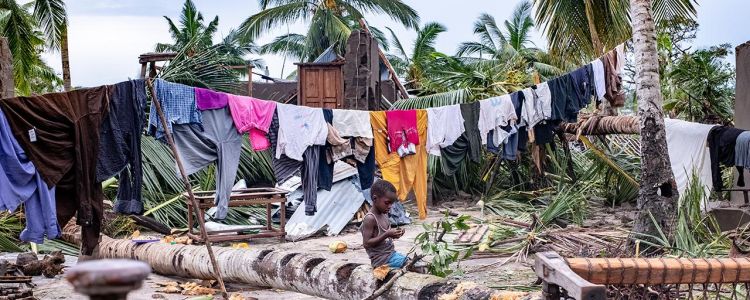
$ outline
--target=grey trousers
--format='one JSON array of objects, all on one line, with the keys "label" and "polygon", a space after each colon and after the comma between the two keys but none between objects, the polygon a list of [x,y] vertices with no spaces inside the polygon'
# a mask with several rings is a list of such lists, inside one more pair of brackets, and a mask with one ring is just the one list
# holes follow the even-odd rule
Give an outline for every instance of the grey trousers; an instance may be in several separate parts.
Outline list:
[{"label": "grey trousers", "polygon": [[202,111],[202,120],[203,132],[197,124],[173,125],[175,145],[188,175],[195,173],[216,161],[216,185],[215,204],[217,208],[214,218],[220,220],[226,218],[228,207],[228,202],[236,176],[242,147],[242,136],[238,132],[232,120],[230,113],[227,108]]}]

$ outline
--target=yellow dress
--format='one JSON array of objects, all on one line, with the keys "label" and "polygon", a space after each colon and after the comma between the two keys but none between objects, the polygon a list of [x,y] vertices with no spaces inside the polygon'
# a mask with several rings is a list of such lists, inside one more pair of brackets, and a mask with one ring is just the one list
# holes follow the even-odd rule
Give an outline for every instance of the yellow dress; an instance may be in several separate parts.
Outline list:
[{"label": "yellow dress", "polygon": [[404,200],[412,189],[414,190],[420,219],[425,219],[427,214],[427,151],[425,146],[427,139],[427,124],[428,122],[427,111],[423,110],[417,110],[417,127],[420,141],[416,148],[416,154],[407,156],[402,158],[395,152],[389,153],[387,146],[387,124],[386,113],[383,111],[376,111],[370,112],[370,116],[374,137],[374,141],[375,159],[382,174],[383,179],[393,184],[396,188],[399,199]]}]

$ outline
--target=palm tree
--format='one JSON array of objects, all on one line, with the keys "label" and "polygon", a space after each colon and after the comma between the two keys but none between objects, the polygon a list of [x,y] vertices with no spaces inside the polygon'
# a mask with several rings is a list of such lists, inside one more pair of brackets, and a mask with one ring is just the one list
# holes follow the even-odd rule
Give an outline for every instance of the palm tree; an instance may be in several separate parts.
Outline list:
[{"label": "palm tree", "polygon": [[673,174],[670,165],[670,159],[668,153],[662,107],[662,100],[655,24],[652,15],[652,2],[648,0],[630,0],[633,19],[632,26],[635,54],[639,58],[636,62],[636,96],[638,100],[638,114],[640,118],[641,172],[641,179],[637,204],[640,212],[632,230],[651,239],[662,236],[672,243],[675,224],[677,202],[679,198]]},{"label": "palm tree", "polygon": [[426,24],[421,28],[417,28],[417,37],[414,42],[412,53],[408,55],[402,44],[398,37],[391,28],[387,28],[391,35],[392,48],[395,49],[396,53],[387,55],[388,59],[398,74],[406,79],[406,86],[410,89],[419,93],[426,76],[432,66],[436,55],[440,55],[435,49],[435,43],[439,34],[447,30],[444,26],[438,23],[431,22]]},{"label": "palm tree", "polygon": [[[385,14],[408,28],[415,28],[419,23],[419,18],[416,11],[399,0],[259,0],[262,11],[246,19],[239,28],[244,40],[253,40],[268,30],[274,29],[281,25],[302,21],[309,22],[308,31],[303,35],[292,35],[288,34],[275,39],[280,43],[274,46],[269,46],[268,50],[277,49],[295,56],[299,56],[308,61],[313,59],[332,45],[336,44],[338,53],[343,53],[348,38],[352,30],[358,26],[358,20],[362,19],[365,13]],[[291,46],[292,41],[296,46],[304,44],[304,51],[298,51],[299,47],[292,49],[283,46]],[[379,32],[373,31],[374,36],[382,36]]]},{"label": "palm tree", "polygon": [[194,46],[201,48],[207,48],[213,45],[212,38],[217,29],[219,21],[219,17],[215,16],[213,20],[208,24],[204,24],[204,17],[197,9],[192,0],[186,0],[181,11],[179,26],[169,17],[164,16],[169,26],[169,31],[173,39],[173,43],[158,43],[155,50],[159,52],[171,51],[175,52],[184,48],[194,37],[198,36],[203,37]]},{"label": "palm tree", "polygon": [[733,84],[734,74],[732,66],[721,61],[729,54],[729,44],[707,49],[701,49],[685,55],[677,60],[667,75],[676,89],[669,101],[664,105],[664,109],[683,116],[692,121],[703,123],[718,123],[729,124],[733,118],[733,109],[734,89]]},{"label": "palm tree", "polygon": [[[569,58],[582,63],[599,56],[630,38],[633,32],[630,27],[629,0],[598,1],[590,0],[533,0],[536,7],[536,19],[543,27],[546,33],[551,54],[561,57]],[[654,18],[657,23],[663,20],[679,17],[694,19],[696,15],[695,0],[654,0],[650,2]]]},{"label": "palm tree", "polygon": [[[0,28],[2,35],[8,39],[9,47],[13,56],[13,65],[14,79],[16,86],[16,92],[21,95],[28,95],[34,92],[46,92],[48,88],[56,88],[60,81],[53,71],[41,58],[41,54],[45,48],[61,49],[63,60],[68,69],[63,70],[69,78],[69,66],[67,62],[67,45],[63,45],[67,23],[65,6],[62,0],[39,0],[21,5],[15,1],[3,0],[0,4]],[[44,90],[34,90],[42,86]]]},{"label": "palm tree", "polygon": [[[186,0],[182,9],[179,23],[175,23],[171,18],[164,16],[169,26],[169,31],[173,41],[169,43],[157,43],[156,52],[172,52],[183,53],[187,55],[182,59],[187,59],[198,52],[205,56],[201,59],[220,63],[224,66],[244,66],[249,63],[255,67],[262,68],[266,64],[260,59],[245,60],[245,56],[258,53],[259,49],[253,42],[244,42],[239,38],[238,31],[233,28],[218,44],[213,44],[213,36],[217,31],[219,20],[217,15],[210,23],[206,24],[203,16],[191,0]],[[231,76],[222,82],[215,83],[216,87],[227,86],[228,81],[237,80]],[[246,75],[246,69],[241,68],[232,70],[240,75]],[[200,85],[211,85],[209,82],[192,81]]]},{"label": "palm tree", "polygon": [[67,15],[65,4],[63,0],[35,0],[33,14],[34,18],[38,23],[44,34],[47,45],[50,49],[59,50],[61,55],[61,60],[64,89],[67,91],[71,89],[72,85],[70,73],[69,52],[68,46]]},{"label": "palm tree", "polygon": [[468,57],[478,55],[481,60],[507,60],[513,57],[520,57],[525,60],[529,69],[537,72],[545,78],[558,75],[563,71],[554,65],[552,57],[534,45],[530,38],[531,31],[535,25],[531,16],[532,8],[532,2],[528,0],[520,3],[516,6],[510,19],[503,22],[503,29],[498,25],[494,17],[485,13],[480,16],[474,24],[474,33],[479,41],[462,42],[458,47],[457,56]]}]

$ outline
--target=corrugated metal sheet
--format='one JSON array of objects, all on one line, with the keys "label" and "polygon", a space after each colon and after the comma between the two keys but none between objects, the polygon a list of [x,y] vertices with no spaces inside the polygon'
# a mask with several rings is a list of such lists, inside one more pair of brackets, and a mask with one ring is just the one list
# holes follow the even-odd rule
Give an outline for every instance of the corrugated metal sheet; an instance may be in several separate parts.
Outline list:
[{"label": "corrugated metal sheet", "polygon": [[285,227],[287,234],[286,239],[293,241],[300,240],[309,237],[327,227],[326,234],[330,236],[339,234],[349,222],[365,200],[363,195],[351,180],[338,181],[332,187],[331,191],[319,190],[317,200],[317,213],[313,216],[309,216],[305,215],[304,209],[297,209],[293,215],[287,222]]},{"label": "corrugated metal sheet", "polygon": [[343,59],[342,57],[337,54],[335,50],[335,45],[336,47],[337,43],[335,43],[331,45],[318,56],[313,62],[314,63],[330,63],[339,60]]}]

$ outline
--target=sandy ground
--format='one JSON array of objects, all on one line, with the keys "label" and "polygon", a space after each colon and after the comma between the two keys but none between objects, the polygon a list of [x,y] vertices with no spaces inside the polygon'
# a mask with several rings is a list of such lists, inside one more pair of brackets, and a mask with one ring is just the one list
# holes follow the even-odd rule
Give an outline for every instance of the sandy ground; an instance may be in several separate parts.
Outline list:
[{"label": "sandy ground", "polygon": [[[455,276],[465,280],[475,281],[490,287],[501,288],[526,287],[531,285],[537,280],[530,267],[530,263],[518,263],[513,261],[505,263],[506,259],[501,257],[469,259],[461,262],[459,271]],[[253,240],[249,242],[251,248],[296,249],[304,249],[311,252],[317,252],[333,258],[360,263],[370,263],[362,245],[361,236],[354,226],[349,225],[339,236],[327,237],[316,237],[296,242],[279,243],[278,239],[271,239]],[[82,295],[75,293],[72,287],[60,276],[50,279],[35,276],[34,282],[37,286],[34,290],[34,295],[40,299],[88,299]],[[144,283],[142,288],[129,294],[128,299],[134,300],[157,299],[188,299],[192,297],[175,294],[158,293],[157,282],[176,281],[185,281],[185,279],[173,278],[152,274]],[[259,299],[280,299],[291,300],[314,299],[318,298],[297,293],[232,284],[227,286],[230,292],[239,293],[246,297],[251,297]],[[422,231],[421,222],[419,221],[406,227],[406,234],[400,239],[395,241],[396,250],[406,254],[412,247],[414,238]],[[349,248],[345,253],[333,254],[328,251],[328,246],[331,242],[339,240],[346,242]],[[430,217],[422,222],[432,222],[439,219],[441,214],[436,211],[429,213]],[[76,257],[66,257],[66,266],[73,266],[77,262]],[[460,212],[475,215],[479,212],[464,210]],[[9,254],[4,258],[11,259],[14,255]]]}]

